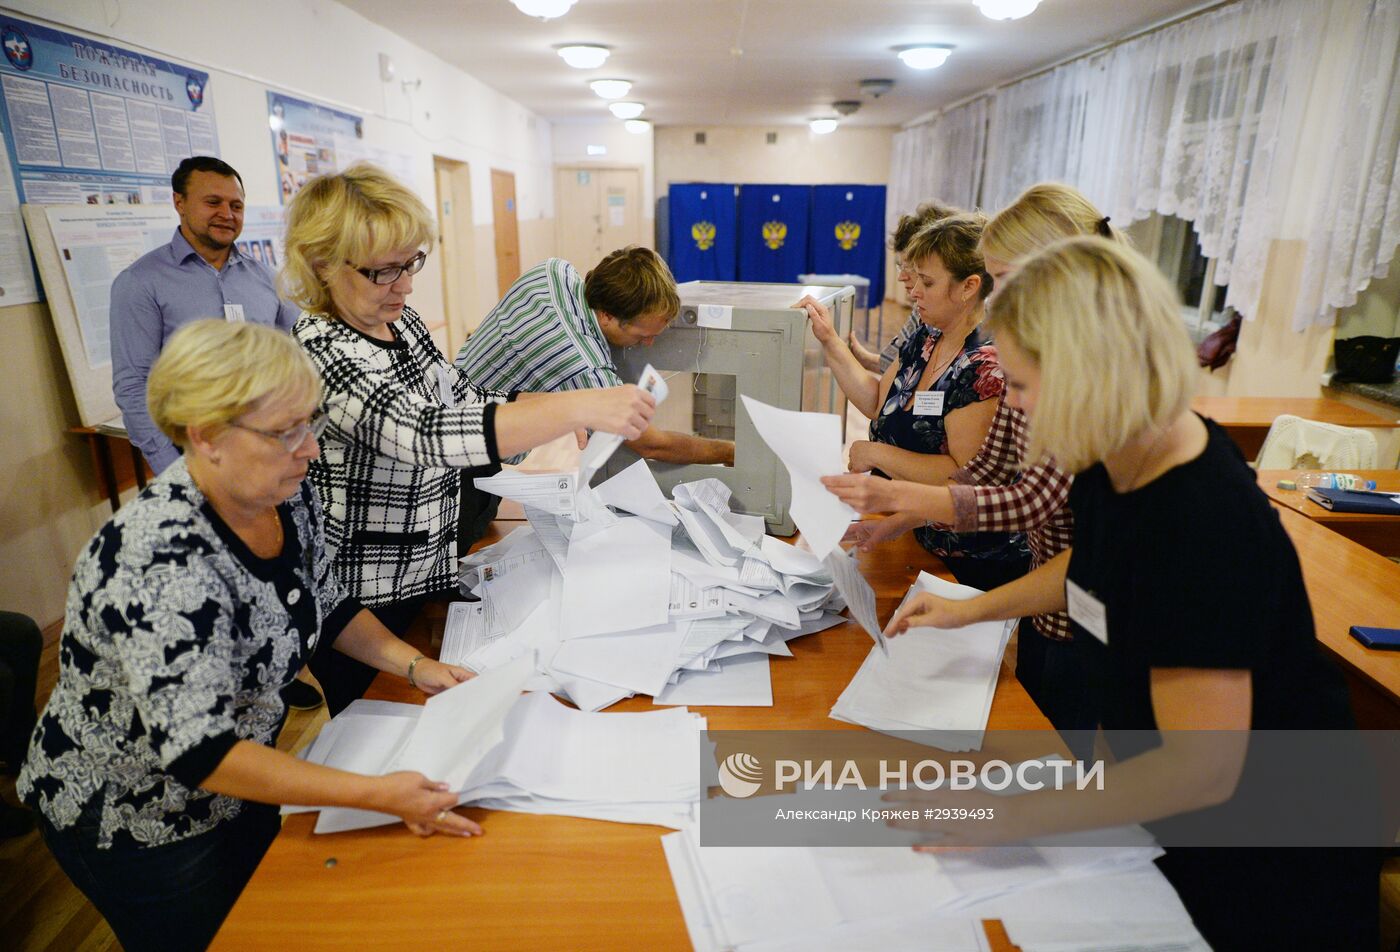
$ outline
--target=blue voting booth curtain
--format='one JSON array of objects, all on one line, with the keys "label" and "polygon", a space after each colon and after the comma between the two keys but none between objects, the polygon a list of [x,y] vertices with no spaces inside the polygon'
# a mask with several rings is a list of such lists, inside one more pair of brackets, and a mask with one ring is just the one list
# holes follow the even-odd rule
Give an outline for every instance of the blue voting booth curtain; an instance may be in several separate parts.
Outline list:
[{"label": "blue voting booth curtain", "polygon": [[668,262],[677,281],[706,280],[734,281],[737,274],[736,198],[734,184],[703,183],[699,184],[669,185],[670,257]]},{"label": "blue voting booth curtain", "polygon": [[870,280],[869,306],[877,306],[884,298],[884,271],[886,186],[820,185],[812,188],[812,205],[810,217],[810,272],[825,274],[848,273],[864,276]]},{"label": "blue voting booth curtain", "polygon": [[741,281],[793,283],[808,269],[808,227],[811,187],[796,185],[744,185],[740,187],[738,203],[738,276]]}]

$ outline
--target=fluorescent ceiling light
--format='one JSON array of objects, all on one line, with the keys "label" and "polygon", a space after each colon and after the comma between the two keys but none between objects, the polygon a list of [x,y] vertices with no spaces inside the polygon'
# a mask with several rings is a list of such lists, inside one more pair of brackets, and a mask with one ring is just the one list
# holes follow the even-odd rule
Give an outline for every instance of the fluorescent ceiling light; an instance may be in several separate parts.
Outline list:
[{"label": "fluorescent ceiling light", "polygon": [[827,117],[815,118],[809,121],[809,128],[813,133],[821,135],[832,133],[836,130],[839,124],[839,120],[835,118]]},{"label": "fluorescent ceiling light", "polygon": [[895,48],[895,52],[906,65],[912,68],[922,70],[932,69],[942,65],[947,60],[954,47],[947,45],[919,45]]},{"label": "fluorescent ceiling light", "polygon": [[625,128],[628,133],[641,135],[645,133],[650,129],[651,124],[648,120],[640,119],[629,119],[624,124]]},{"label": "fluorescent ceiling light", "polygon": [[1018,19],[1027,16],[1035,11],[1041,0],[973,0],[976,5],[986,17],[996,20]]},{"label": "fluorescent ceiling light", "polygon": [[580,69],[590,69],[599,67],[605,62],[610,53],[610,49],[605,46],[593,44],[572,44],[556,47],[558,53],[569,66]]},{"label": "fluorescent ceiling light", "polygon": [[641,115],[645,107],[643,103],[627,101],[617,101],[609,104],[609,109],[617,118],[626,120],[630,119],[634,119]]},{"label": "fluorescent ceiling light", "polygon": [[560,17],[567,13],[578,0],[511,0],[512,4],[524,14],[543,19],[550,19]]},{"label": "fluorescent ceiling light", "polygon": [[632,87],[632,81],[620,79],[598,79],[590,82],[591,89],[600,97],[606,99],[618,99],[626,95]]}]

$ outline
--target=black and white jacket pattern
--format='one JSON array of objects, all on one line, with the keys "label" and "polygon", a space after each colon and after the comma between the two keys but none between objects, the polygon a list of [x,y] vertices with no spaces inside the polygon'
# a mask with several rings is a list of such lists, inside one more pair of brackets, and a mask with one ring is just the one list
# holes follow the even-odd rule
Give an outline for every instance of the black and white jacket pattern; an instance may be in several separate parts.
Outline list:
[{"label": "black and white jacket pattern", "polygon": [[218,518],[190,477],[183,459],[176,461],[99,531],[77,559],[67,598],[58,682],[38,722],[19,781],[19,793],[57,828],[95,827],[97,847],[151,847],[198,835],[239,814],[243,801],[198,788],[239,739],[272,746],[286,714],[278,690],[290,681],[322,638],[331,642],[360,607],[336,580],[321,538],[319,503],[309,481],[278,508],[286,541],[281,556],[261,560]]},{"label": "black and white jacket pattern", "polygon": [[339,578],[365,605],[379,605],[454,588],[457,517],[461,469],[498,463],[493,416],[497,404],[509,401],[510,394],[479,389],[441,355],[420,316],[408,307],[393,325],[394,342],[372,339],[342,321],[303,313],[293,331],[322,374],[329,425],[321,442],[321,457],[310,465],[310,477],[320,494],[326,514],[326,539]]}]

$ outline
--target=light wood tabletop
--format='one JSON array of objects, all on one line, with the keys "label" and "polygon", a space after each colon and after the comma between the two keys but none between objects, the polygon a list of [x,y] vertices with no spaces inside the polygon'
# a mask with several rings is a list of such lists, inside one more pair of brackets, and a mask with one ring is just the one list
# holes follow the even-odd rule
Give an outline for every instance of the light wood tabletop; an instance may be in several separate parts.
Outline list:
[{"label": "light wood tabletop", "polygon": [[1240,448],[1246,459],[1252,460],[1256,458],[1270,427],[1277,416],[1287,414],[1315,421],[1350,427],[1371,428],[1392,428],[1400,426],[1400,421],[1394,421],[1371,412],[1330,398],[1246,397],[1197,396],[1192,402],[1192,408],[1202,415],[1214,420],[1225,429]]},{"label": "light wood tabletop", "polygon": [[[1344,537],[1289,507],[1274,505],[1298,553],[1312,609],[1318,640],[1347,676],[1359,726],[1369,729],[1400,729],[1400,652],[1367,648],[1349,634],[1351,625],[1400,627],[1400,565]],[[1228,574],[1224,574],[1221,583],[1228,584]]]},{"label": "light wood tabletop", "polygon": [[[1279,481],[1295,482],[1306,471],[1292,470],[1260,470],[1258,474],[1258,483],[1267,496],[1277,505],[1293,510],[1382,555],[1400,557],[1400,506],[1396,506],[1396,515],[1334,512],[1309,499],[1304,488],[1290,490],[1279,488]],[[1365,480],[1375,481],[1377,490],[1384,492],[1400,492],[1400,470],[1356,470],[1344,471]]]},{"label": "light wood tabletop", "polygon": [[[217,937],[214,950],[375,948],[423,950],[446,946],[504,950],[572,949],[688,949],[690,945],[660,843],[664,828],[570,818],[465,809],[487,832],[483,837],[466,840],[437,836],[421,840],[400,825],[325,836],[312,835],[315,815],[291,815]],[[772,659],[773,707],[767,708],[696,707],[713,729],[863,730],[828,717],[829,709],[873,645],[868,635],[852,622],[791,642],[793,657]],[[939,566],[909,535],[860,558],[862,570],[875,591],[881,619],[887,619],[919,571]],[[991,728],[1048,730],[1050,726],[1004,663],[988,722]],[[422,702],[403,680],[381,675],[370,689],[369,697]],[[609,710],[638,711],[655,709],[648,698],[632,698]],[[1013,949],[998,926],[990,929],[994,950]],[[511,526],[497,522],[486,543]]]}]

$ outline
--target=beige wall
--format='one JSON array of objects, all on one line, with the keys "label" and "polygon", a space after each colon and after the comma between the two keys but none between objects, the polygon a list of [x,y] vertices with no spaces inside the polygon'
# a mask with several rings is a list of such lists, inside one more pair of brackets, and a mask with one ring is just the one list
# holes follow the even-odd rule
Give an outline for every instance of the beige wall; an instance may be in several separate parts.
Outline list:
[{"label": "beige wall", "polygon": [[[886,184],[889,171],[894,127],[845,127],[825,136],[814,135],[804,126],[759,127],[671,126],[655,129],[656,195],[666,195],[669,183],[701,181],[772,184]],[[697,146],[693,140],[697,131],[706,132],[707,144]],[[770,145],[766,143],[767,132],[777,132],[777,143]]]}]

